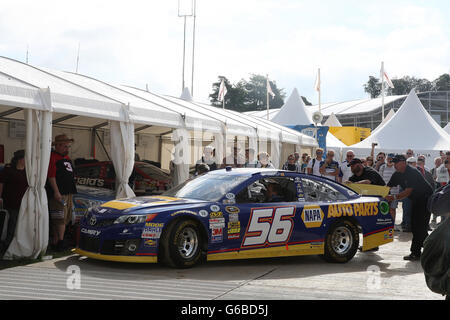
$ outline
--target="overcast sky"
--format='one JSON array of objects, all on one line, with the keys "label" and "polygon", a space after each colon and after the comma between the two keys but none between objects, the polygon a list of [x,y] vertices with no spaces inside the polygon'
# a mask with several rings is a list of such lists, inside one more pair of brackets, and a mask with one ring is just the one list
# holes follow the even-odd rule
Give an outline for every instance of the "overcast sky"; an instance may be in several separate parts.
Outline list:
[{"label": "overcast sky", "polygon": [[[426,1],[380,0],[374,1],[328,0],[312,1],[288,0],[197,0],[195,56],[194,100],[206,102],[219,75],[223,75],[234,83],[253,74],[268,74],[289,95],[295,87],[314,104],[319,100],[313,88],[318,68],[322,69],[322,103],[367,98],[363,86],[370,76],[379,76],[380,64],[384,60],[386,70],[391,78],[408,75],[433,80],[450,69],[450,1]],[[178,0],[145,0],[109,1],[97,0],[57,1],[43,0],[35,1],[16,0],[2,2],[0,9],[0,55],[25,62],[28,47],[30,64],[65,71],[75,71],[79,43],[80,53],[78,72],[114,84],[127,84],[163,94],[180,96],[182,89],[183,18],[178,17]],[[191,87],[192,31],[193,18],[187,18],[186,70],[185,75],[186,86]]]}]

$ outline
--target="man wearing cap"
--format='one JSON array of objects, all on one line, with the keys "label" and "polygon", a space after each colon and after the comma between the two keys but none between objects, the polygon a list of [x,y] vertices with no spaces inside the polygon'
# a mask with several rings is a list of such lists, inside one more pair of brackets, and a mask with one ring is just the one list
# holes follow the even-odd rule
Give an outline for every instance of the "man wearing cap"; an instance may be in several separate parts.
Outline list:
[{"label": "man wearing cap", "polygon": [[72,195],[77,193],[74,177],[74,172],[72,163],[68,155],[70,146],[74,139],[69,139],[66,134],[56,135],[55,140],[52,144],[54,148],[51,152],[48,174],[48,180],[47,191],[49,199],[49,211],[51,224],[53,235],[52,244],[57,251],[62,251],[66,248],[63,241],[66,225],[70,223],[72,219]]},{"label": "man wearing cap", "polygon": [[415,261],[420,259],[423,242],[428,235],[427,229],[428,227],[430,217],[430,213],[427,208],[427,203],[429,196],[433,193],[432,188],[419,171],[415,168],[408,166],[404,155],[395,155],[393,160],[396,171],[392,176],[388,184],[389,187],[400,185],[404,190],[397,195],[390,195],[386,196],[387,201],[401,200],[407,197],[411,200],[411,230],[413,235],[411,247],[411,254],[403,258],[406,260],[411,260]]},{"label": "man wearing cap", "polygon": [[385,182],[378,172],[371,167],[367,167],[363,166],[362,161],[358,158],[353,158],[347,166],[351,167],[351,171],[353,174],[349,179],[350,182],[364,184],[368,184],[384,186]]}]

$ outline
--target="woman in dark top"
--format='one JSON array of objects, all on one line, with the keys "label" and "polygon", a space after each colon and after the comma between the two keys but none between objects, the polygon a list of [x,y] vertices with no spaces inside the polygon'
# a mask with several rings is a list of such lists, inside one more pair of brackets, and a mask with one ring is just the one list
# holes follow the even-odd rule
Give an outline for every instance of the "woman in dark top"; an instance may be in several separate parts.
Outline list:
[{"label": "woman in dark top", "polygon": [[9,212],[9,216],[7,230],[6,240],[0,244],[0,256],[5,252],[14,236],[18,216],[23,196],[27,189],[28,185],[25,168],[24,150],[19,150],[15,152],[10,164],[6,165],[4,169],[0,173],[0,207],[3,206]]}]

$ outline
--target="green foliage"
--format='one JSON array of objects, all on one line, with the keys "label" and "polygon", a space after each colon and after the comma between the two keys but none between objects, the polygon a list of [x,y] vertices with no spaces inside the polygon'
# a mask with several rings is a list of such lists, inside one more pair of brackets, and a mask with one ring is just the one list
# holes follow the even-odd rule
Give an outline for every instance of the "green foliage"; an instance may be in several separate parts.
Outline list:
[{"label": "green foliage", "polygon": [[[385,88],[387,95],[403,95],[408,94],[414,88],[416,92],[437,91],[450,91],[450,74],[443,74],[432,82],[426,79],[421,79],[409,76],[405,76],[399,79],[392,79],[392,82],[395,88],[391,88],[386,85],[385,84]],[[379,79],[369,75],[369,80],[364,86],[365,92],[370,94],[371,98],[375,98],[381,95],[381,83]]]},{"label": "green foliage", "polygon": [[369,76],[369,80],[365,85],[364,83],[364,88],[365,92],[369,93],[371,98],[375,98],[379,96],[381,92],[381,83],[379,79],[372,76]]},{"label": "green foliage", "polygon": [[[225,108],[242,112],[267,109],[267,88],[266,84],[267,78],[262,75],[251,74],[251,75],[249,80],[242,79],[235,84],[231,84],[227,78],[223,76],[218,76],[218,81],[213,83],[212,88],[213,92],[209,95],[211,104],[217,107],[223,107],[222,101],[218,101],[218,94],[222,78],[227,89],[227,93],[225,96]],[[284,100],[286,96],[283,89],[278,88],[275,81],[269,81],[272,91],[276,95],[273,97],[269,94],[269,105],[270,109],[275,108],[279,108],[284,104]],[[310,102],[305,99],[303,100],[307,102],[310,106]]]}]

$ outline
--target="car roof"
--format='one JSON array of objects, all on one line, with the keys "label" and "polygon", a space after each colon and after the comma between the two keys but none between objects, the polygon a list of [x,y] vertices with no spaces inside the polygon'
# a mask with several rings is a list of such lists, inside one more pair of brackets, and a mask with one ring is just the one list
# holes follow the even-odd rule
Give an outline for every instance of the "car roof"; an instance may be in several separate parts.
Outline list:
[{"label": "car roof", "polygon": [[260,173],[264,173],[266,174],[271,173],[275,174],[279,172],[284,172],[295,173],[295,172],[283,170],[274,169],[258,168],[232,168],[230,166],[228,170],[228,168],[224,169],[220,169],[208,172],[208,174],[216,175],[217,174],[221,175],[225,174],[230,175],[245,176],[249,176]]}]

